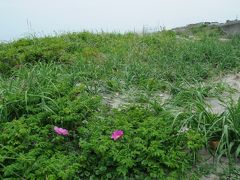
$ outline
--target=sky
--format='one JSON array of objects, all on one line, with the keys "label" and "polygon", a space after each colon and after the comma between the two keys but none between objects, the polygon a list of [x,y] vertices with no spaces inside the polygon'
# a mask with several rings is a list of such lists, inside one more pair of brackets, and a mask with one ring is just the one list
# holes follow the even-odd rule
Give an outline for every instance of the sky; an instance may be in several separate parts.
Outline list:
[{"label": "sky", "polygon": [[240,19],[240,0],[0,0],[0,41],[8,41],[32,34],[43,35],[53,35],[58,33],[88,30],[89,31],[97,32],[101,31],[112,32],[142,31],[144,27],[148,29],[158,30],[162,28],[170,29],[176,27],[183,26],[188,24],[206,21],[211,22],[224,22],[228,20]]}]

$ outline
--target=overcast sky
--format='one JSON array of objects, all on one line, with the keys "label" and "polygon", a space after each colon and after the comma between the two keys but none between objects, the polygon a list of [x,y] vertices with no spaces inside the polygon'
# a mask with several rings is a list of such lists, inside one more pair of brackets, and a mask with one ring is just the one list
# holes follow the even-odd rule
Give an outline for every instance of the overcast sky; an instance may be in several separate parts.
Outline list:
[{"label": "overcast sky", "polygon": [[141,31],[144,26],[155,29],[162,27],[171,28],[185,25],[191,23],[206,21],[213,21],[224,22],[229,19],[232,20],[237,18],[240,19],[240,0],[0,0],[0,40],[9,40],[18,38],[27,34],[27,33],[52,34],[53,32],[80,31],[84,30],[95,31],[118,31],[122,32],[129,31]]}]

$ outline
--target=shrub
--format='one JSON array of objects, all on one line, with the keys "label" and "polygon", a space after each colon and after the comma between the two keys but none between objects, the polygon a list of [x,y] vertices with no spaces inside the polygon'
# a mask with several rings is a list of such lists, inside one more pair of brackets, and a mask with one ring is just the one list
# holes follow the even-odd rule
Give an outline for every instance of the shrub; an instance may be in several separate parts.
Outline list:
[{"label": "shrub", "polygon": [[[158,113],[153,110],[141,107],[131,107],[121,111],[113,111],[105,118],[103,112],[95,112],[93,116],[89,116],[82,119],[68,118],[69,115],[60,113],[62,117],[62,122],[56,121],[44,113],[35,114],[29,117],[22,117],[17,120],[14,120],[1,126],[0,144],[1,148],[0,155],[0,175],[4,178],[32,178],[36,177],[41,178],[72,178],[76,177],[83,178],[105,178],[103,179],[124,177],[141,179],[146,177],[153,178],[163,178],[167,176],[175,178],[180,175],[184,175],[184,172],[190,167],[193,160],[191,153],[200,145],[198,140],[199,136],[192,130],[190,135],[197,138],[194,139],[190,138],[188,133],[180,133],[171,126],[172,117],[169,113],[161,109]],[[54,133],[52,124],[58,124],[69,128],[69,136],[66,137],[60,136]],[[124,130],[124,135],[115,141],[111,139],[112,131],[119,129]],[[90,109],[92,108],[86,104]]]},{"label": "shrub", "polygon": [[[75,132],[77,127],[84,126],[84,123],[87,123],[89,118],[98,110],[100,100],[99,97],[88,94],[85,90],[80,87],[77,87],[64,96],[50,101],[46,98],[44,103],[45,109],[41,104],[34,101],[28,101],[27,108],[24,104],[19,114],[7,122],[0,121],[1,126],[0,127],[1,134],[0,135],[0,178],[9,178],[32,179],[37,177],[41,179],[48,178],[62,178],[64,179],[73,177],[78,174],[79,166],[78,154],[79,150],[77,139],[79,138]],[[67,137],[62,137],[57,135],[53,130],[53,126],[62,126],[68,128],[71,134]],[[6,107],[9,113],[16,113],[7,106]]]},{"label": "shrub", "polygon": [[[164,113],[157,116],[152,112],[146,109],[138,107],[133,107],[127,110],[118,112],[117,110],[108,118],[99,117],[94,119],[85,127],[79,127],[78,130],[80,138],[79,144],[81,151],[81,176],[84,177],[88,174],[96,178],[102,177],[109,178],[125,177],[140,178],[146,177],[153,178],[163,178],[167,176],[171,177],[175,174],[181,174],[191,166],[192,159],[188,152],[193,147],[199,146],[198,142],[193,143],[192,139],[186,133],[178,133],[176,129],[172,129],[170,123],[172,120],[169,115]],[[118,129],[123,130],[125,134],[121,138],[115,141],[110,138],[113,131]]]}]

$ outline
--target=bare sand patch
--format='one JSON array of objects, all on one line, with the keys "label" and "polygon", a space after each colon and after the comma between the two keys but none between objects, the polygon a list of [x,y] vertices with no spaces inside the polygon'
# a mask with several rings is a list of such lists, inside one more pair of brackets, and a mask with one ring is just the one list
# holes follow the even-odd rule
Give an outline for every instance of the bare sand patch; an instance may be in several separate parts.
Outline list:
[{"label": "bare sand patch", "polygon": [[103,97],[103,99],[104,103],[108,105],[112,108],[118,109],[119,108],[130,103],[128,101],[128,96],[124,94],[114,93],[116,94],[106,94],[102,95]]},{"label": "bare sand patch", "polygon": [[224,42],[228,42],[232,40],[228,38],[222,38],[224,37],[220,38],[219,37],[219,41]]},{"label": "bare sand patch", "polygon": [[102,94],[103,100],[104,103],[108,105],[112,108],[114,108],[118,109],[124,106],[131,104],[138,104],[139,98],[141,96],[143,96],[150,100],[154,100],[158,102],[163,105],[163,104],[167,102],[171,97],[170,93],[166,92],[157,92],[150,94],[150,95],[143,91],[138,90],[134,89],[130,89],[129,91],[119,93],[111,94]]},{"label": "bare sand patch", "polygon": [[233,90],[230,92],[224,92],[221,94],[220,94],[218,98],[206,98],[205,102],[209,105],[209,109],[212,113],[217,114],[222,114],[227,108],[227,104],[232,103],[236,104],[238,100],[240,97],[240,73],[236,74],[229,74],[220,78],[217,81],[216,79],[216,83],[222,83],[228,86],[228,87]]},{"label": "bare sand patch", "polygon": [[[222,156],[220,160],[216,165],[216,162],[217,158],[213,158],[215,157],[206,149],[203,149],[199,151],[198,155],[201,160],[200,164],[203,166],[210,167],[214,168],[216,170],[213,173],[206,175],[203,176],[199,179],[204,180],[217,180],[221,178],[217,175],[224,174],[224,171],[229,168],[229,163],[230,163],[228,158],[224,156]],[[236,162],[237,163],[231,166],[237,168],[239,168],[240,167],[240,163],[238,159]]]}]

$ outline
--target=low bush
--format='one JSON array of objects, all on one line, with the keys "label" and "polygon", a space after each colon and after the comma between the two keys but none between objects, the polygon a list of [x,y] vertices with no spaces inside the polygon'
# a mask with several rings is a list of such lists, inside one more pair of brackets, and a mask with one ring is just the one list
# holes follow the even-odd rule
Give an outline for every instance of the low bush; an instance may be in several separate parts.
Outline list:
[{"label": "low bush", "polygon": [[[130,107],[121,111],[113,111],[107,116],[101,112],[95,112],[93,116],[73,116],[78,118],[72,118],[67,114],[74,114],[73,112],[59,111],[59,115],[51,115],[44,113],[40,113],[30,117],[24,116],[11,122],[2,124],[0,139],[1,144],[0,161],[0,175],[4,178],[12,177],[19,178],[32,178],[36,177],[43,178],[93,178],[97,179],[100,178],[109,179],[123,177],[138,179],[147,178],[163,178],[167,176],[173,178],[182,175],[190,168],[193,161],[193,152],[203,146],[199,138],[193,138],[194,134],[198,137],[197,132],[192,131],[191,134],[177,131],[179,130],[171,127],[172,117],[168,112],[162,110],[157,113],[152,109],[140,107]],[[54,125],[66,127],[69,131],[69,136],[64,137],[56,134],[53,130]],[[123,136],[116,140],[111,139],[111,134],[118,129],[124,132]],[[73,107],[69,106],[69,110],[72,111],[77,107],[81,107],[78,113],[84,115],[83,108],[80,104]],[[86,103],[87,109],[96,109]]]},{"label": "low bush", "polygon": [[[101,117],[96,118],[84,128],[80,127],[78,130],[80,137],[79,145],[81,150],[81,162],[82,166],[81,171],[81,176],[83,176],[87,173],[95,178],[104,177],[112,178],[123,177],[141,178],[145,177],[161,179],[165,177],[175,177],[183,174],[191,165],[193,161],[191,154],[196,146],[192,145],[195,143],[202,147],[202,141],[191,139],[187,133],[178,133],[177,129],[173,129],[171,125],[172,118],[168,113],[163,112],[156,116],[153,112],[139,107],[133,107],[126,110],[118,112],[116,111],[109,117]],[[123,136],[115,141],[109,138],[113,131],[119,129],[125,132]]]},{"label": "low bush", "polygon": [[[214,137],[221,141],[216,155],[228,155],[234,152],[236,157],[239,156],[239,105],[229,108],[229,112],[218,116],[206,111],[204,99],[211,96],[215,89],[210,84],[196,89],[196,82],[211,82],[211,78],[234,70],[239,71],[240,66],[239,62],[240,48],[239,37],[233,37],[227,41],[219,41],[219,33],[213,29],[207,33],[201,33],[195,32],[196,38],[186,38],[171,31],[138,34],[134,33],[119,34],[115,33],[73,33],[52,37],[22,39],[9,43],[0,43],[0,179],[129,179],[187,179],[182,177],[189,172],[197,161],[197,152]],[[123,136],[115,140],[111,139],[111,134],[117,130],[123,131]],[[111,108],[114,103],[125,105],[117,110]],[[164,94],[169,94],[171,100],[164,101]],[[125,99],[120,96],[131,98],[129,102]],[[166,104],[159,105],[162,99]],[[129,107],[124,106],[129,103]]]}]

